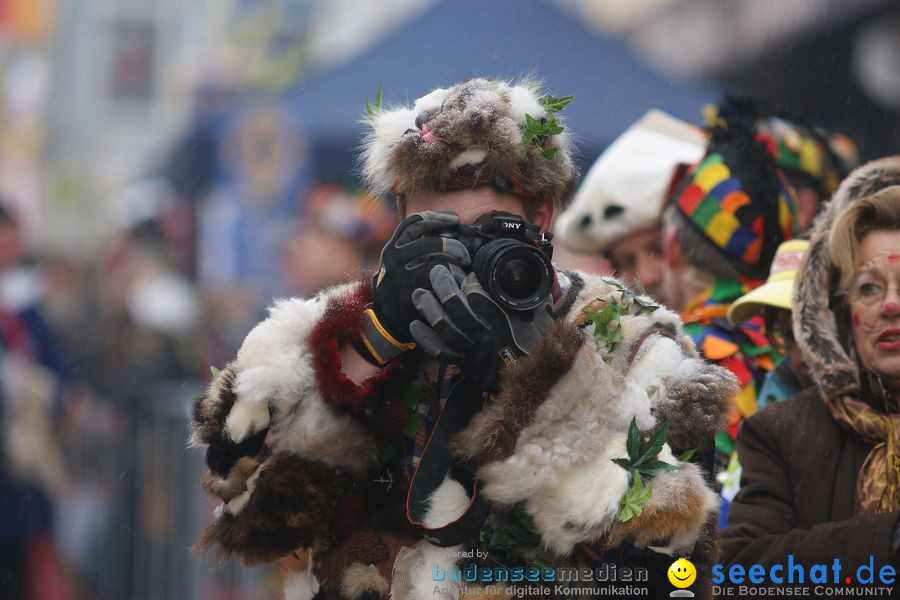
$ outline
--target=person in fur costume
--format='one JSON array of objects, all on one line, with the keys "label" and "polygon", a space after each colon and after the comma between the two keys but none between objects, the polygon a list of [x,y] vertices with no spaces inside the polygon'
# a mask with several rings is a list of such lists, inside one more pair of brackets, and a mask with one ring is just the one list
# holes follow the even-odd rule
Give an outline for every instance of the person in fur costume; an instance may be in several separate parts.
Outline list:
[{"label": "person in fur costume", "polygon": [[865,164],[844,180],[814,225],[809,249],[800,268],[794,290],[793,330],[817,386],[769,407],[744,421],[737,439],[737,451],[743,466],[742,488],[734,501],[727,529],[723,533],[723,563],[770,566],[793,555],[794,563],[807,566],[838,561],[847,569],[873,561],[876,573],[886,564],[900,570],[900,355],[897,338],[900,327],[900,298],[898,292],[900,257],[900,155]]},{"label": "person in fur costume", "polygon": [[[380,270],[372,280],[339,285],[313,297],[278,300],[194,407],[191,443],[205,448],[209,469],[202,486],[223,502],[197,544],[251,565],[311,547],[311,571],[287,585],[288,597],[357,600],[447,598],[486,594],[537,598],[590,597],[592,591],[545,580],[560,567],[645,566],[652,597],[671,591],[665,571],[677,556],[689,556],[698,569],[697,597],[711,598],[710,571],[718,556],[714,531],[717,500],[701,467],[737,385],[725,370],[700,360],[677,315],[609,278],[557,270],[549,301],[524,318],[501,309],[469,271],[471,258],[465,246],[447,232],[495,210],[526,218],[546,232],[553,212],[566,204],[576,181],[569,136],[557,114],[571,99],[540,95],[538,85],[474,79],[428,93],[410,106],[372,110],[361,162],[367,182],[375,192],[394,194],[403,220],[382,253]],[[485,577],[461,577],[475,569],[492,574],[518,568],[520,575],[487,591]],[[523,568],[544,576],[545,586],[520,579]]]}]

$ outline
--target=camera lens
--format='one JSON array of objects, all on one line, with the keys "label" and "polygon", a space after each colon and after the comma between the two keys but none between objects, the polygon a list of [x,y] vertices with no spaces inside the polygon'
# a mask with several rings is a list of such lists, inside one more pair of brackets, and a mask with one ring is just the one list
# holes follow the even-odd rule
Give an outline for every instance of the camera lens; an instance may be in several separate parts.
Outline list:
[{"label": "camera lens", "polygon": [[497,279],[500,287],[506,295],[519,300],[528,298],[538,292],[542,280],[540,268],[536,268],[534,262],[525,257],[515,256],[507,259],[497,267],[498,275]]},{"label": "camera lens", "polygon": [[495,301],[505,308],[518,311],[532,310],[545,302],[551,291],[553,283],[552,264],[546,254],[533,245],[511,238],[503,238],[490,241],[477,250],[473,258],[473,268],[481,284]]}]

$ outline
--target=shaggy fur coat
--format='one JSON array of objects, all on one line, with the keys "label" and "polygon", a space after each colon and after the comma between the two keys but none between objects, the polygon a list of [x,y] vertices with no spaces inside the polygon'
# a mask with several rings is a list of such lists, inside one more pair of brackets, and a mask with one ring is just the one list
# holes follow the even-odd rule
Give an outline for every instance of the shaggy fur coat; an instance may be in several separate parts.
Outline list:
[{"label": "shaggy fur coat", "polygon": [[[717,557],[712,531],[718,501],[697,464],[674,458],[690,448],[708,454],[737,384],[727,371],[702,361],[675,314],[661,307],[651,311],[631,311],[618,317],[622,338],[610,345],[597,337],[591,315],[614,302],[616,306],[634,305],[636,297],[612,279],[569,272],[557,274],[566,291],[556,305],[557,321],[532,353],[505,371],[501,389],[455,438],[455,454],[476,464],[482,492],[493,513],[521,509],[530,520],[544,550],[564,562],[585,544],[602,553],[626,540],[637,548],[650,547],[673,556],[692,556],[700,574],[693,589],[708,597],[709,570]],[[296,583],[291,589],[320,590],[318,597],[414,600],[433,597],[433,564],[447,570],[458,564],[460,547],[442,549],[425,541],[404,523],[405,480],[399,475],[386,490],[371,483],[387,479],[379,444],[390,437],[396,385],[413,378],[423,365],[410,357],[400,358],[372,378],[356,386],[340,372],[339,348],[355,335],[361,312],[371,297],[368,284],[339,285],[312,298],[281,300],[247,337],[236,358],[214,379],[205,397],[195,405],[191,442],[206,449],[209,469],[202,486],[222,502],[197,545],[252,564],[271,561],[302,547],[313,547],[317,567],[341,563],[319,582]],[[671,423],[668,440],[658,458],[678,468],[648,479],[652,494],[642,514],[622,523],[617,517],[622,499],[632,485],[628,473],[611,459],[626,458],[626,436],[632,418],[644,434],[667,419]],[[463,486],[448,478],[433,494],[426,523],[443,524],[458,517],[469,501]],[[377,533],[342,542],[359,529]],[[457,597],[462,591],[451,584],[446,597]]]}]

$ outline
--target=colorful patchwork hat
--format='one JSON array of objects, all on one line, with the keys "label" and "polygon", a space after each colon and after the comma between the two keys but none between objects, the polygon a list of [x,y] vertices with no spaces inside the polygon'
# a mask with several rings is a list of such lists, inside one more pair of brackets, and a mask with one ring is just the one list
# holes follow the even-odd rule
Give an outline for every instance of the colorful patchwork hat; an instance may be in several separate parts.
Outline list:
[{"label": "colorful patchwork hat", "polygon": [[675,191],[670,201],[691,225],[695,227],[710,244],[719,250],[750,278],[765,279],[778,245],[795,236],[795,196],[782,171],[777,168],[769,147],[755,138],[753,130],[738,122],[711,128],[708,148],[702,160],[693,167]]},{"label": "colorful patchwork hat", "polygon": [[772,263],[769,276],[765,284],[748,292],[730,305],[727,314],[729,321],[736,324],[744,322],[761,313],[766,306],[787,310],[792,310],[792,300],[795,277],[809,244],[808,240],[795,239],[782,243],[778,248],[774,259]]},{"label": "colorful patchwork hat", "polygon": [[810,125],[800,118],[778,110],[759,99],[746,96],[729,95],[718,105],[708,105],[704,110],[707,123],[711,126],[742,120],[755,129],[757,138],[765,142],[769,151],[790,181],[807,183],[817,191],[821,200],[828,199],[848,173],[860,164],[858,151],[854,141],[845,135]]}]

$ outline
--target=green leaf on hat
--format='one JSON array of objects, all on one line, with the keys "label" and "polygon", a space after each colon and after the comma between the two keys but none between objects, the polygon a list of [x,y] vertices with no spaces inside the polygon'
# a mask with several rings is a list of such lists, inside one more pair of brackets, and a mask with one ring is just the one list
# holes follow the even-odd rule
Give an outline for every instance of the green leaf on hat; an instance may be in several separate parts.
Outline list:
[{"label": "green leaf on hat", "polygon": [[217,378],[219,376],[221,372],[219,369],[214,366],[210,366],[210,371],[213,378]]},{"label": "green leaf on hat", "polygon": [[366,109],[369,119],[373,119],[377,113],[381,112],[382,106],[382,85],[380,82],[375,96],[374,103],[374,108],[370,105],[368,97],[366,97],[365,102]]},{"label": "green leaf on hat", "polygon": [[551,116],[546,118],[546,122],[542,124],[543,132],[549,135],[555,135],[561,133],[565,128],[553,117]]},{"label": "green leaf on hat", "polygon": [[549,113],[555,113],[560,111],[574,100],[574,96],[554,97],[548,94],[540,98],[538,101]]}]

